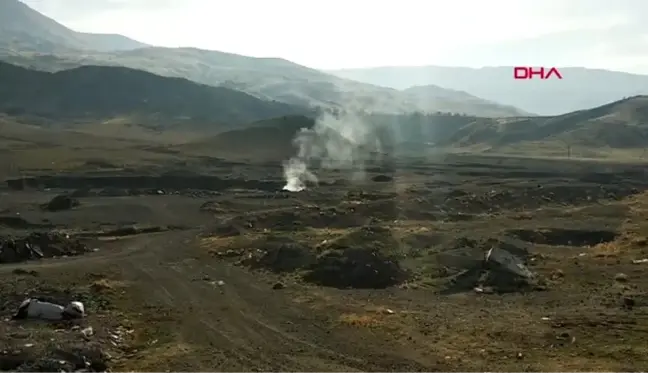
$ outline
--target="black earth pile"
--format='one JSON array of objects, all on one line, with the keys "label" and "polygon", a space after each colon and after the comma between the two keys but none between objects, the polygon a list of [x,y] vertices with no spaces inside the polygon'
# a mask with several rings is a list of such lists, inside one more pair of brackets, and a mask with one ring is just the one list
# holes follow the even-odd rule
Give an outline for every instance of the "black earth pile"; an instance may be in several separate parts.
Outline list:
[{"label": "black earth pile", "polygon": [[104,372],[109,370],[109,355],[104,352],[99,346],[93,346],[81,345],[65,348],[52,346],[48,351],[39,351],[39,353],[32,352],[33,349],[17,348],[0,351],[0,371],[31,372]]},{"label": "black earth pile", "polygon": [[407,280],[409,275],[400,265],[395,257],[387,256],[378,251],[361,248],[348,248],[343,250],[334,250],[326,251],[319,255],[316,262],[304,276],[304,280],[320,285],[341,288],[370,288],[379,289],[399,284]]},{"label": "black earth pile", "polygon": [[[374,245],[343,245],[344,241],[316,249],[296,242],[266,242],[258,248],[252,251],[230,251],[237,256],[244,255],[239,264],[247,266],[253,269],[263,269],[278,273],[296,272],[300,274],[303,280],[318,285],[339,288],[386,288],[403,282],[409,278],[409,273],[402,269],[396,256],[387,254],[386,250],[380,248],[379,242],[373,241]],[[229,252],[219,256],[223,257],[230,257]],[[364,228],[359,231],[367,235]]]},{"label": "black earth pile", "polygon": [[80,202],[76,199],[68,195],[58,195],[47,203],[40,206],[44,210],[55,212],[56,211],[68,210],[80,205]]},{"label": "black earth pile", "polygon": [[53,232],[45,233],[34,233],[22,238],[4,237],[0,237],[0,263],[15,263],[29,260],[60,256],[71,256],[80,255],[89,251],[87,246],[65,234]]},{"label": "black earth pile", "polygon": [[316,257],[309,247],[295,243],[286,243],[270,245],[265,249],[259,249],[255,253],[249,254],[243,263],[254,269],[267,269],[276,273],[296,271],[300,269],[306,269],[313,265],[316,261]]}]

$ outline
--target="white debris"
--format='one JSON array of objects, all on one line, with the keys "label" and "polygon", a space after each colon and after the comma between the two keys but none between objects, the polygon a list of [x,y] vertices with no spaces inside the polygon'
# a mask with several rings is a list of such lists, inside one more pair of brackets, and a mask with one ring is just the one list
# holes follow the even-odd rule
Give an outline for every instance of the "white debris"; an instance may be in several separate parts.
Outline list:
[{"label": "white debris", "polygon": [[81,302],[75,301],[69,303],[66,307],[56,304],[39,300],[34,298],[28,298],[22,302],[18,309],[17,313],[12,317],[15,319],[21,319],[32,318],[52,321],[66,319],[81,318],[85,316],[85,311],[84,306]]},{"label": "white debris", "polygon": [[496,263],[502,267],[515,274],[521,277],[529,279],[534,277],[534,275],[522,261],[522,260],[505,250],[500,249],[496,248],[491,248],[487,253],[485,259],[486,262],[492,262]]},{"label": "white debris", "polygon": [[92,327],[90,326],[81,330],[81,334],[85,337],[88,338],[93,335],[94,335],[94,331]]},{"label": "white debris", "polygon": [[632,263],[635,264],[639,264],[648,263],[648,258],[644,259],[633,260]]}]

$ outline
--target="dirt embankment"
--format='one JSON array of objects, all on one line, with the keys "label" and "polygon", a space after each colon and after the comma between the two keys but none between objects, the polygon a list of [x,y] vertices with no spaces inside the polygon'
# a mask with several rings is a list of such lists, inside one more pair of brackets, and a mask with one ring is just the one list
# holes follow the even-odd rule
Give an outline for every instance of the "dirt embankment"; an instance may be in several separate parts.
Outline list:
[{"label": "dirt embankment", "polygon": [[184,189],[194,189],[218,191],[234,188],[253,189],[272,191],[282,190],[284,181],[275,181],[253,180],[241,178],[223,178],[215,176],[203,176],[199,175],[189,176],[164,175],[158,176],[143,175],[139,176],[62,176],[47,176],[12,179],[6,180],[7,187],[14,190],[22,190],[28,188],[53,188],[68,189],[87,188],[91,189],[98,188],[148,189],[173,189],[177,190]]}]

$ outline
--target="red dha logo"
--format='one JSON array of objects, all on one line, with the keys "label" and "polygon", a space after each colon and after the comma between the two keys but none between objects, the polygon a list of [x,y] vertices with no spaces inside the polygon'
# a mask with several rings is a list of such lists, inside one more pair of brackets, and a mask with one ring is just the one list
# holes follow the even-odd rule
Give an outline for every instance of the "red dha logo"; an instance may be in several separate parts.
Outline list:
[{"label": "red dha logo", "polygon": [[529,67],[519,66],[514,68],[514,79],[518,79],[527,80],[533,79],[534,76],[538,76],[539,78],[544,80],[553,77],[560,79],[562,79],[562,75],[557,68],[553,67],[546,69],[543,67],[537,68]]}]

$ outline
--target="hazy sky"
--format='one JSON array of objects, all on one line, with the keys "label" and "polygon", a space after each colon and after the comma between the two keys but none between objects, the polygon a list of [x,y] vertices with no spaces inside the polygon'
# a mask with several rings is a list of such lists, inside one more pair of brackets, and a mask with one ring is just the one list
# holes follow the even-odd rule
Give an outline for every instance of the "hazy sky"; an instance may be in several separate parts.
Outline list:
[{"label": "hazy sky", "polygon": [[596,67],[648,74],[648,1],[643,0],[388,0],[60,0],[22,0],[37,10],[78,31],[122,34],[149,44],[172,47],[188,46],[261,57],[281,57],[310,67],[326,69],[394,65],[451,65],[462,66],[527,65]]}]

